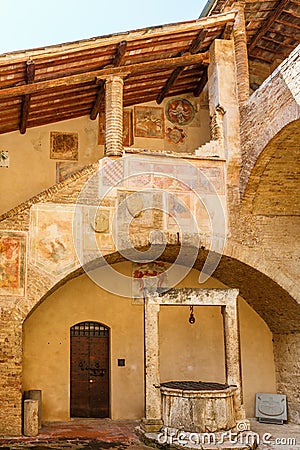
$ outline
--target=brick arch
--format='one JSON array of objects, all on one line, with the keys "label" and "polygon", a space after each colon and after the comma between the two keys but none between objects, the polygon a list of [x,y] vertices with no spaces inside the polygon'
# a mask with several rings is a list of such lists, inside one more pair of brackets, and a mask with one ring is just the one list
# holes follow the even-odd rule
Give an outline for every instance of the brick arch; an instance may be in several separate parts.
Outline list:
[{"label": "brick arch", "polygon": [[299,214],[300,209],[299,196],[299,173],[300,169],[299,165],[300,149],[299,145],[300,139],[300,119],[291,122],[279,131],[262,150],[249,176],[243,199],[243,206],[248,211],[254,214],[291,215]]},{"label": "brick arch", "polygon": [[[244,261],[249,261],[249,256],[246,251],[242,254],[241,250],[240,253],[244,262],[229,255],[223,255],[213,277],[230,287],[239,289],[241,295],[248,303],[265,321],[268,325],[271,331],[275,333],[287,333],[300,331],[300,306],[292,296],[269,276],[248,264]],[[26,300],[17,304],[14,316],[18,315],[22,322],[47,298],[55,291],[69,281],[85,273],[83,267],[79,267],[71,272],[55,283],[46,284],[45,279],[41,281],[40,288],[35,290],[35,297],[31,296],[31,301]],[[176,260],[179,249],[179,245],[168,245],[160,258],[161,261],[172,263]],[[105,260],[110,264],[127,261],[119,252],[115,252],[106,256]],[[204,250],[200,250],[196,261],[194,265],[195,269],[201,270],[206,259],[208,251]],[[101,265],[101,261],[95,260],[90,265],[89,269],[92,270]]]},{"label": "brick arch", "polygon": [[241,134],[242,156],[242,163],[240,175],[240,192],[242,197],[244,196],[251,174],[260,156],[268,145],[283,129],[296,120],[300,119],[300,101],[299,84],[297,80],[299,79],[300,46],[298,46],[290,55],[265,81],[251,96],[243,105],[241,109]]}]

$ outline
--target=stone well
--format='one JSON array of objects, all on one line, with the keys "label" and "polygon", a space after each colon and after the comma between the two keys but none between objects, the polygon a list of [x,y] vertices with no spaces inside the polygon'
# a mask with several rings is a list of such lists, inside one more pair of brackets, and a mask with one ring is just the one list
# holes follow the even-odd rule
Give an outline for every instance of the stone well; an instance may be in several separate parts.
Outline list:
[{"label": "stone well", "polygon": [[234,404],[234,396],[237,390],[237,386],[229,386],[226,384],[185,381],[175,382],[162,383],[160,389],[162,397],[162,413],[164,425],[168,427],[191,432],[199,433],[225,431],[233,428],[236,424],[236,420]]}]

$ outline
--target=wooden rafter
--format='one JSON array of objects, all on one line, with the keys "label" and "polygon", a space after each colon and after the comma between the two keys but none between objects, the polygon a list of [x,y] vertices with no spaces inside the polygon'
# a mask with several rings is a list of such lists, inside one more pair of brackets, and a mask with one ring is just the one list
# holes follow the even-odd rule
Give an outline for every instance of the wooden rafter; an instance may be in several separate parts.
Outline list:
[{"label": "wooden rafter", "polygon": [[207,52],[192,55],[188,54],[180,57],[162,59],[154,61],[149,61],[144,63],[130,64],[124,66],[107,68],[64,77],[64,76],[51,80],[38,82],[0,89],[0,99],[35,93],[62,86],[68,87],[77,84],[93,82],[96,80],[101,83],[107,76],[115,75],[124,77],[149,71],[149,72],[176,67],[201,64],[204,65],[209,65],[209,53]]},{"label": "wooden rafter", "polygon": [[276,20],[282,12],[289,1],[290,0],[279,0],[275,9],[256,34],[251,41],[248,47],[248,52],[251,52],[267,30],[271,27],[271,26]]},{"label": "wooden rafter", "polygon": [[205,69],[202,76],[201,77],[198,84],[195,89],[194,92],[194,96],[197,97],[201,94],[208,80],[208,74],[207,69]]},{"label": "wooden rafter", "polygon": [[[172,73],[158,95],[156,101],[158,104],[162,103],[162,102],[168,93],[171,89],[177,79],[180,75],[184,69],[184,66],[180,67],[177,67]],[[201,45],[205,39],[206,36],[208,31],[207,29],[202,29],[193,40],[190,45],[187,51],[187,53],[192,54],[196,54],[200,49]]]},{"label": "wooden rafter", "polygon": [[101,105],[105,97],[105,83],[103,80],[98,89],[98,90],[95,102],[94,103],[90,114],[90,118],[91,120],[95,120],[100,110]]},{"label": "wooden rafter", "polygon": [[[27,126],[28,119],[30,107],[31,94],[25,94],[23,97],[21,109],[21,116],[20,120],[19,129],[21,134],[25,134]],[[29,59],[26,63],[26,84],[30,84],[34,82],[35,72],[35,65],[33,61]]]},{"label": "wooden rafter", "polygon": [[202,44],[205,39],[208,32],[208,30],[204,28],[197,34],[197,35],[193,40],[189,47],[188,52],[192,54],[195,54],[200,51],[201,44]]},{"label": "wooden rafter", "polygon": [[127,45],[127,41],[123,40],[118,44],[116,53],[113,60],[113,66],[119,66],[122,64],[126,51]]},{"label": "wooden rafter", "polygon": [[224,30],[222,34],[222,39],[227,40],[228,38],[229,40],[231,36],[233,31],[233,23],[231,22],[229,22],[225,25]]},{"label": "wooden rafter", "polygon": [[[101,105],[105,97],[105,82],[103,81],[98,89],[97,95],[90,114],[90,118],[91,120],[95,120],[100,110]],[[118,44],[116,53],[113,60],[112,65],[114,67],[120,66],[122,63],[126,51],[127,45],[127,41],[122,41]]]},{"label": "wooden rafter", "polygon": [[162,102],[167,94],[170,90],[174,84],[176,80],[182,72],[184,69],[184,67],[177,67],[172,73],[165,84],[162,89],[158,95],[156,99],[156,101],[158,104],[162,103]]}]

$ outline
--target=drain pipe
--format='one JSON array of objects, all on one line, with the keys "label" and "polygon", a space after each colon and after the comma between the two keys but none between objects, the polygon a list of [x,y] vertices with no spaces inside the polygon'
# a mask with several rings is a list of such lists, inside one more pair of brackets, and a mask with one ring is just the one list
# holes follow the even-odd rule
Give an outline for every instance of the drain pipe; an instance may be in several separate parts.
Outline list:
[{"label": "drain pipe", "polygon": [[214,7],[216,4],[218,0],[208,0],[201,13],[199,17],[200,18],[202,18],[208,16],[210,12]]}]

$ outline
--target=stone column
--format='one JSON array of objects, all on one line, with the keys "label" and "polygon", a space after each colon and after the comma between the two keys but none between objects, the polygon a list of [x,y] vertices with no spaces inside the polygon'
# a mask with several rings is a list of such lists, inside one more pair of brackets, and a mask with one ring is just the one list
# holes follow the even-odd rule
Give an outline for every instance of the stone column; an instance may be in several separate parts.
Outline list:
[{"label": "stone column", "polygon": [[238,388],[236,392],[234,400],[235,406],[236,419],[240,420],[245,418],[245,412],[242,403],[242,390],[241,375],[240,352],[239,327],[238,328],[237,298],[229,301],[222,309],[224,321],[225,347],[226,380],[229,385],[234,385]]},{"label": "stone column", "polygon": [[223,133],[223,139],[219,138],[220,151],[219,154],[224,156],[227,162],[226,167],[226,179],[227,193],[226,197],[227,207],[227,232],[233,234],[239,214],[239,178],[242,156],[241,157],[240,128],[239,123],[240,119],[239,108],[239,104],[237,92],[237,77],[235,59],[235,52],[233,40],[225,40],[217,39],[210,45],[210,62],[208,70],[209,105],[210,115],[213,119],[217,114],[222,121],[222,126],[218,131]]},{"label": "stone column", "polygon": [[107,78],[105,84],[105,156],[123,156],[123,79],[118,76],[112,76]]},{"label": "stone column", "polygon": [[249,71],[248,62],[247,39],[244,14],[244,3],[238,2],[235,7],[237,11],[233,32],[234,39],[235,53],[236,66],[237,74],[237,79],[238,97],[240,105],[248,99],[249,95]]},{"label": "stone column", "polygon": [[27,436],[31,437],[39,435],[38,434],[38,400],[28,399],[24,401],[24,435]]},{"label": "stone column", "polygon": [[163,424],[162,419],[161,404],[160,381],[159,352],[159,339],[158,316],[160,308],[160,305],[153,302],[151,296],[145,299],[145,307],[144,311],[145,325],[145,417],[142,421],[142,426],[146,432],[154,432],[159,431]]}]

